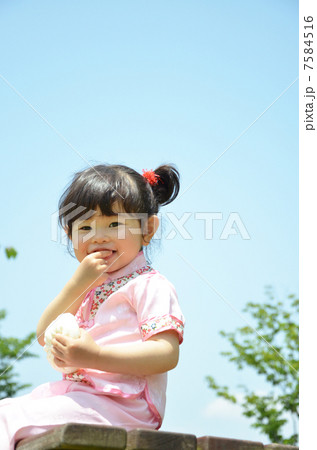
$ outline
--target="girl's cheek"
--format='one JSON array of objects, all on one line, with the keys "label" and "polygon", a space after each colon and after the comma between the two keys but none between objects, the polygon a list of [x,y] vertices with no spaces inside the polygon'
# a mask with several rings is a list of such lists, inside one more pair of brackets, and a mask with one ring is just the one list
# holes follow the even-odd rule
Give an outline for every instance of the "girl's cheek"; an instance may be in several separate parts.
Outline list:
[{"label": "girl's cheek", "polygon": [[73,236],[72,241],[74,249],[80,252],[85,251],[89,243],[89,236],[88,236],[83,233],[75,233]]}]

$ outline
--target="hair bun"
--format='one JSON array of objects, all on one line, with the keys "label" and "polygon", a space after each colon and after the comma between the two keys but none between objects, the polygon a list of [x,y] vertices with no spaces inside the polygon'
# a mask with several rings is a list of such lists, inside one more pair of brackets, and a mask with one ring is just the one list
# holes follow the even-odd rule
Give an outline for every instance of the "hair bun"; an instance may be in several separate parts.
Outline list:
[{"label": "hair bun", "polygon": [[157,184],[150,185],[159,204],[163,206],[168,204],[172,202],[177,196],[179,192],[180,186],[180,175],[178,171],[174,165],[170,164],[160,166],[154,170],[155,175],[159,176]]}]

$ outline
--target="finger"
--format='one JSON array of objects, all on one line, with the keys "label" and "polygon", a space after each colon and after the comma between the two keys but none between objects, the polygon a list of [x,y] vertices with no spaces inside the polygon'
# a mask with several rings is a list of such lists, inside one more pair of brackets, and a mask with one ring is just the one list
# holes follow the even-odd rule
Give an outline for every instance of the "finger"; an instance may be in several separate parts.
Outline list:
[{"label": "finger", "polygon": [[51,350],[51,351],[54,356],[55,357],[61,359],[63,358],[63,353],[59,350],[57,348],[53,347]]},{"label": "finger", "polygon": [[109,273],[108,275],[107,271],[109,268],[109,266],[107,264],[101,263],[100,264],[98,267],[98,270],[102,271],[101,272],[99,276],[100,277],[106,275],[109,277]]},{"label": "finger", "polygon": [[56,366],[61,367],[65,365],[65,362],[59,358],[58,357],[54,357],[54,362]]},{"label": "finger", "polygon": [[105,258],[107,257],[103,257],[103,258],[98,259],[98,264],[99,262],[100,266],[104,267],[108,267],[109,265],[107,260]]},{"label": "finger", "polygon": [[56,334],[53,340],[52,341],[53,346],[58,346],[59,344],[63,346],[66,346],[69,340],[68,337],[61,334]]}]

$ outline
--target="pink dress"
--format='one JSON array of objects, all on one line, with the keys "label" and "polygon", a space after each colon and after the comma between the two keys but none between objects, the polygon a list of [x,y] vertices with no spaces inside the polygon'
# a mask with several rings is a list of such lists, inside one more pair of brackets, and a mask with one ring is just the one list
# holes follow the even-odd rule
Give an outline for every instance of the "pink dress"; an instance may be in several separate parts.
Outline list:
[{"label": "pink dress", "polygon": [[[38,434],[55,426],[69,422],[110,425],[123,427],[127,429],[142,428],[160,429],[164,415],[166,397],[167,373],[141,377],[105,372],[89,369],[81,369],[71,374],[63,375],[63,380],[41,385],[29,394],[19,397],[0,401],[0,449],[5,450],[14,449],[15,442],[26,437]],[[174,286],[161,274],[148,265],[142,250],[130,264],[111,274],[106,283],[89,292],[75,316],[80,326],[85,329],[99,345],[126,346],[141,342],[158,333],[168,330],[175,330],[178,334],[180,344],[183,339],[184,319],[179,306]]]}]

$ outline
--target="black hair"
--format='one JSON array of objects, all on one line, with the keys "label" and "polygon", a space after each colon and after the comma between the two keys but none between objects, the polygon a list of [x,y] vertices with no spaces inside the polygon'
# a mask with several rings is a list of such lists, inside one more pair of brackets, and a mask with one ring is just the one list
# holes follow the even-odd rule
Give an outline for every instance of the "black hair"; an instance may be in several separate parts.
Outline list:
[{"label": "black hair", "polygon": [[180,175],[174,164],[163,164],[153,171],[158,184],[151,184],[144,176],[133,169],[123,165],[98,164],[76,173],[71,182],[62,195],[59,202],[59,222],[62,227],[67,229],[68,238],[72,238],[72,227],[74,222],[89,211],[95,210],[99,206],[102,214],[108,216],[118,214],[113,210],[114,204],[119,204],[126,213],[145,213],[149,216],[157,214],[161,206],[171,203],[178,196],[180,185]]}]

